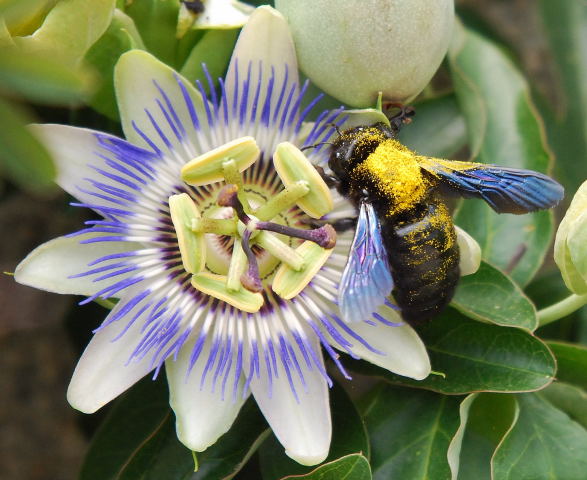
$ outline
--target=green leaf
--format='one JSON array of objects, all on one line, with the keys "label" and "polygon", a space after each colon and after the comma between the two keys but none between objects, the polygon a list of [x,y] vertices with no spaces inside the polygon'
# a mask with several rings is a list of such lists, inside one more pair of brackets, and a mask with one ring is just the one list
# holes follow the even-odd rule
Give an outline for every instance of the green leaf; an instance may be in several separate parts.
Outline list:
[{"label": "green leaf", "polygon": [[429,325],[422,327],[418,331],[428,350],[433,370],[444,373],[441,375],[431,375],[422,381],[418,381],[399,376],[364,362],[350,362],[351,368],[361,373],[379,376],[393,383],[398,383],[450,394],[461,394],[480,391],[507,392],[533,391],[544,387],[552,381],[555,373],[555,361],[548,347],[537,338],[524,330],[508,328],[473,321],[464,317],[452,309],[448,309],[445,313],[431,321]]},{"label": "green leaf", "polygon": [[199,469],[196,473],[192,453],[177,440],[175,428],[175,418],[169,407],[168,393],[164,381],[153,382],[150,378],[146,378],[133,387],[118,400],[94,437],[80,474],[80,480],[135,480],[139,478],[143,480],[215,480],[221,478],[232,478],[242,467],[268,433],[267,426],[253,401],[246,403],[230,431],[204,452],[197,455]]},{"label": "green leaf", "polygon": [[441,395],[430,392],[397,388],[387,385],[381,385],[367,402],[363,411],[371,445],[371,464],[374,480],[385,480],[393,478],[414,480],[425,479],[442,479],[451,477],[447,455],[450,440],[456,433],[459,426],[459,410],[460,398]]},{"label": "green leaf", "polygon": [[458,480],[491,480],[490,463],[492,455],[500,442],[513,423],[517,407],[514,395],[492,394],[484,393],[477,396],[470,407],[466,424],[459,461]]},{"label": "green leaf", "polygon": [[164,463],[170,456],[173,460],[173,467],[176,474],[175,478],[188,478],[193,471],[193,461],[190,451],[178,442],[174,430],[174,420],[168,404],[168,395],[164,380],[153,382],[150,378],[146,378],[133,387],[118,400],[96,434],[84,462],[80,476],[80,480],[135,479],[150,470],[158,462]]},{"label": "green leaf", "polygon": [[266,422],[254,401],[251,397],[244,405],[231,429],[225,434],[213,445],[203,452],[197,454],[199,466],[198,471],[191,476],[189,480],[215,480],[219,479],[228,480],[235,476],[271,433]]},{"label": "green leaf", "polygon": [[557,381],[550,385],[539,393],[539,395],[549,401],[552,405],[568,414],[573,420],[580,424],[587,429],[587,392],[578,387]]},{"label": "green leaf", "polygon": [[[550,161],[543,125],[531,100],[528,85],[516,67],[501,50],[485,38],[457,24],[454,41],[449,52],[449,60],[457,98],[466,119],[471,150],[476,161],[546,172]],[[510,274],[519,285],[526,285],[541,265],[550,242],[553,228],[551,213],[546,211],[523,215],[498,215],[490,207],[479,200],[466,200],[456,216],[456,222],[476,239],[481,246],[485,260]]]},{"label": "green leaf", "polygon": [[463,442],[470,411],[472,405],[479,395],[480,394],[475,393],[467,396],[460,404],[459,409],[460,424],[450,440],[447,453],[447,459],[451,473],[451,480],[457,480],[459,471],[461,452],[463,448]]},{"label": "green leaf", "polygon": [[50,12],[41,26],[33,35],[25,37],[15,37],[14,41],[25,52],[34,52],[55,57],[72,66],[77,66],[91,46],[97,41],[107,28],[110,23],[114,9],[115,0],[70,0],[59,2]]},{"label": "green leaf", "polygon": [[557,361],[557,379],[563,382],[569,383],[583,388],[587,388],[587,347],[569,343],[551,341],[547,343],[554,354]]},{"label": "green leaf", "polygon": [[516,397],[519,407],[516,421],[499,446],[492,459],[493,480],[516,480],[549,478],[562,480],[583,479],[587,470],[587,431],[540,396],[535,394],[524,394]]},{"label": "green leaf", "polygon": [[81,101],[83,95],[88,92],[92,84],[92,79],[88,74],[63,63],[49,56],[32,53],[25,54],[16,48],[5,48],[0,50],[0,85],[3,89],[24,97],[32,102],[56,104],[64,104]]},{"label": "green leaf", "polygon": [[56,174],[56,170],[48,151],[31,133],[25,126],[30,120],[22,113],[0,99],[0,117],[2,121],[2,128],[0,128],[0,166],[2,170],[9,178],[23,187],[32,191],[45,190],[53,186],[53,180]]},{"label": "green leaf", "polygon": [[208,86],[202,65],[205,64],[215,85],[217,85],[217,79],[224,76],[240,29],[229,29],[227,30],[208,30],[203,36],[199,42],[194,46],[180,71],[182,75],[193,82],[197,80],[201,80],[204,87],[208,92]]},{"label": "green leaf", "polygon": [[94,109],[117,122],[119,118],[113,82],[114,67],[120,56],[125,52],[134,48],[144,49],[143,42],[131,17],[116,9],[112,21],[104,34],[92,47],[85,56],[85,62],[101,74],[101,82],[100,87],[91,98],[90,103]]},{"label": "green leaf", "polygon": [[587,4],[573,0],[559,0],[555,2],[548,0],[538,2],[543,19],[544,30],[551,46],[550,51],[558,67],[557,83],[558,87],[556,108],[548,127],[549,139],[557,156],[557,171],[571,192],[575,191],[587,175],[587,162],[577,160],[587,158],[587,81],[587,43],[585,39],[587,35]]},{"label": "green leaf", "polygon": [[305,479],[306,480],[372,480],[370,465],[366,458],[359,454],[354,454],[346,456],[334,461],[322,465],[314,470],[310,474],[302,475],[288,476],[283,478],[283,480]]},{"label": "green leaf", "polygon": [[[330,462],[349,454],[360,453],[369,459],[370,453],[369,442],[365,425],[355,406],[342,387],[335,383],[331,391],[331,411],[333,428],[332,441],[328,457],[324,462]],[[308,474],[313,467],[302,466],[285,455],[283,447],[273,435],[264,442],[259,451],[263,480],[276,480],[288,475]]]},{"label": "green leaf", "polygon": [[518,327],[532,331],[536,329],[538,323],[534,306],[517,285],[499,270],[483,261],[479,269],[476,273],[461,278],[451,304],[462,313],[474,319],[494,323],[498,325]]},{"label": "green leaf", "polygon": [[454,95],[446,95],[425,101],[415,105],[416,115],[411,124],[405,125],[399,133],[400,141],[420,154],[444,158],[452,156],[465,146],[467,142],[467,134],[465,122]]},{"label": "green leaf", "polygon": [[176,29],[179,11],[180,0],[135,0],[125,8],[125,13],[133,18],[147,49],[162,61],[167,64],[173,67],[175,66],[177,41],[176,36]]}]

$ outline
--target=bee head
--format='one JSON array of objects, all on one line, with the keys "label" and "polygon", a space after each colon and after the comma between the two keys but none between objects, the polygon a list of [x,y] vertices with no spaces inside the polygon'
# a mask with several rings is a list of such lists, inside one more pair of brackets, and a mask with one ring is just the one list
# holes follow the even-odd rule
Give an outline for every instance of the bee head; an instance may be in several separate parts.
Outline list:
[{"label": "bee head", "polygon": [[393,133],[389,126],[379,123],[372,126],[359,126],[343,131],[339,136],[332,144],[329,161],[329,167],[339,180],[343,182],[348,179],[353,169],[363,162],[377,147],[383,141],[389,138],[393,138]]}]

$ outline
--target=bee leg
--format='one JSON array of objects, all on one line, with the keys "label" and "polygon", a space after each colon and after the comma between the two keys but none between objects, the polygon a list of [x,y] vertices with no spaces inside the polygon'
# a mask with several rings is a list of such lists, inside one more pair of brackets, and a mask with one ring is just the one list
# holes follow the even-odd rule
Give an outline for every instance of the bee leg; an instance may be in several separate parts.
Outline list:
[{"label": "bee leg", "polygon": [[327,174],[323,168],[319,166],[314,166],[315,170],[316,170],[327,185],[329,187],[338,189],[339,185],[340,185],[340,181],[334,176]]},{"label": "bee leg", "polygon": [[389,117],[390,124],[393,131],[396,133],[400,131],[402,125],[411,123],[412,119],[411,117],[415,116],[415,111],[413,107],[408,105],[404,105],[400,103],[390,102],[384,102],[384,108],[386,111],[392,108],[396,108],[399,109],[399,112]]},{"label": "bee leg", "polygon": [[357,223],[357,217],[348,217],[340,219],[330,223],[338,234],[355,228]]},{"label": "bee leg", "polygon": [[331,221],[333,220],[325,220],[311,219],[304,220],[304,224],[305,223],[313,228],[318,228],[326,224],[330,224],[338,234],[355,228],[357,221],[357,217],[348,217]]}]

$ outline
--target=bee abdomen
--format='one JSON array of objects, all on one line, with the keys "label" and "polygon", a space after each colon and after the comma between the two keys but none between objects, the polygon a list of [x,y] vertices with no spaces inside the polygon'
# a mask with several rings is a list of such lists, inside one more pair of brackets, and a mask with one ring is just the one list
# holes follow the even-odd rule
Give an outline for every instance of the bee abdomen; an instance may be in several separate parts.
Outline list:
[{"label": "bee abdomen", "polygon": [[452,299],[459,277],[459,253],[454,226],[446,205],[438,200],[433,200],[428,203],[416,205],[410,215],[400,218],[381,217],[385,244],[388,254],[389,262],[395,285],[394,296],[404,319],[411,324],[422,323],[437,315]]}]

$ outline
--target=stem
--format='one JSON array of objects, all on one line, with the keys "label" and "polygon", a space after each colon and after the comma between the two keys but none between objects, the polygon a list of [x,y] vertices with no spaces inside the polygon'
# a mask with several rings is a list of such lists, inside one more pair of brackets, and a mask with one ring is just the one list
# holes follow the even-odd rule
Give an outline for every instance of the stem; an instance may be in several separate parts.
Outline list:
[{"label": "stem", "polygon": [[250,246],[251,230],[245,230],[241,239],[241,247],[245,254],[248,261],[248,269],[240,276],[240,281],[244,288],[254,293],[258,293],[262,291],[263,287],[260,277],[258,265],[256,257]]},{"label": "stem", "polygon": [[572,313],[587,304],[587,294],[581,295],[572,294],[561,301],[542,309],[537,312],[538,322],[539,320],[539,326],[543,326],[560,319]]}]

